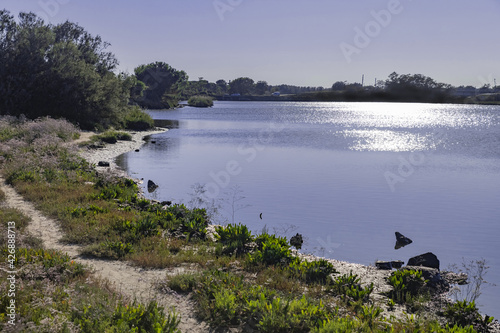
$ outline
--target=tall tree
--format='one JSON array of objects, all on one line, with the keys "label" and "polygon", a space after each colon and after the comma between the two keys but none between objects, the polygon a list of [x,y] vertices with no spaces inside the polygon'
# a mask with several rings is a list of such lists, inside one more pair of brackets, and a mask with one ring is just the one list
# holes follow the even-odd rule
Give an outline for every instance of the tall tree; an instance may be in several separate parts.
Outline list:
[{"label": "tall tree", "polygon": [[181,93],[188,83],[188,75],[183,71],[179,71],[173,68],[169,65],[163,62],[155,62],[147,65],[138,66],[134,71],[137,79],[145,84],[145,89],[142,97],[136,99],[136,102],[143,107],[152,108],[170,108],[176,106]]},{"label": "tall tree", "polygon": [[243,95],[252,93],[254,88],[254,82],[255,81],[250,78],[246,77],[240,77],[230,82],[230,93],[233,94],[239,93],[239,94]]},{"label": "tall tree", "polygon": [[102,41],[101,37],[91,35],[78,25],[70,22],[55,25],[47,24],[33,13],[20,13],[18,24],[7,10],[1,10],[0,18],[0,114],[23,115],[33,118],[49,115],[56,118],[63,117],[85,129],[93,129],[97,127],[120,126],[125,114],[130,111],[128,104],[128,92],[124,86],[123,78],[112,73],[118,62],[112,53],[106,51],[109,44]]}]

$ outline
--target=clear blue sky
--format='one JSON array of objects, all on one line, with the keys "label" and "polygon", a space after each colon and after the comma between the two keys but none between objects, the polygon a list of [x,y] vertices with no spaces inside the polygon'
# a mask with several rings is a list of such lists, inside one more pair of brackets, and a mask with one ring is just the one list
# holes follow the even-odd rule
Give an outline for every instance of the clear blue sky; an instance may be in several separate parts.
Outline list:
[{"label": "clear blue sky", "polygon": [[201,77],[211,81],[248,76],[256,81],[264,80],[271,84],[291,84],[329,87],[336,81],[360,82],[363,73],[367,84],[372,84],[375,78],[384,80],[392,72],[428,75],[438,81],[459,85],[481,86],[496,79],[500,86],[500,0],[362,0],[356,1],[338,0],[81,0],[0,0],[0,6],[16,16],[21,11],[34,11],[54,24],[68,20],[78,23],[93,34],[98,34],[113,45],[109,48],[119,60],[121,70],[131,72],[137,65],[162,60],[177,69],[185,70],[192,80]]}]

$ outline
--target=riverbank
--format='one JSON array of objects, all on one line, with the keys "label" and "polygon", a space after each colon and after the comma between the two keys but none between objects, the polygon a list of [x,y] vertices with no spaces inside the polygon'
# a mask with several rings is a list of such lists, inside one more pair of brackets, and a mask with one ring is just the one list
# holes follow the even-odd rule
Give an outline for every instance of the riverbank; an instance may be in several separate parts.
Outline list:
[{"label": "riverbank", "polygon": [[[438,325],[435,306],[446,306],[446,301],[439,297],[411,299],[397,297],[387,279],[392,273],[372,267],[296,254],[285,238],[274,235],[251,235],[244,226],[215,227],[209,225],[202,210],[189,209],[182,205],[165,206],[137,197],[137,186],[128,180],[116,177],[116,171],[106,167],[98,167],[97,173],[71,154],[79,150],[82,155],[100,152],[91,158],[98,162],[103,159],[110,163],[125,150],[124,145],[109,145],[97,149],[75,146],[92,134],[84,134],[78,143],[63,143],[61,137],[73,137],[72,133],[49,136],[47,132],[34,142],[23,136],[32,129],[31,124],[21,124],[16,139],[3,145],[2,152],[14,157],[4,161],[2,172],[5,178],[14,188],[2,181],[3,202],[33,219],[26,228],[29,233],[40,238],[45,247],[65,251],[71,257],[63,259],[64,267],[74,271],[75,263],[88,265],[94,272],[92,279],[107,279],[116,292],[141,302],[155,301],[167,310],[173,307],[181,318],[180,329],[185,332],[216,332],[279,331],[305,331],[326,332],[326,327],[348,326],[361,332],[382,331],[390,324],[396,333],[410,327],[421,332]],[[77,309],[59,306],[75,300],[76,289],[65,289],[69,292],[63,299],[65,303],[44,300],[45,307],[58,311],[59,321],[66,321],[66,325],[80,325],[78,319],[82,316],[95,324],[100,322],[100,310],[90,318],[86,303],[71,305]],[[38,268],[23,261],[18,263],[23,273],[19,280],[26,285],[40,274],[33,272]],[[32,301],[22,298],[24,309],[20,324],[38,325],[41,319],[32,319],[30,308],[36,309]],[[408,304],[421,306],[416,315],[418,322],[405,314]],[[128,149],[140,149],[143,133],[139,137],[125,145]],[[60,324],[47,317],[42,324],[53,328]],[[53,122],[46,127],[51,131],[61,124]],[[215,243],[212,237],[215,228],[217,236]],[[16,158],[18,153],[23,153],[23,160]],[[53,265],[55,261],[51,260],[43,265]],[[36,241],[30,246],[40,246]],[[410,271],[409,277],[417,273]],[[37,123],[39,129],[44,123]]]},{"label": "riverbank", "polygon": [[[372,298],[374,303],[382,309],[383,316],[388,319],[403,321],[407,319],[407,309],[403,306],[396,304],[392,305],[387,296],[391,293],[392,287],[388,282],[393,270],[382,270],[373,266],[369,266],[348,262],[329,259],[327,261],[332,264],[336,272],[340,275],[354,275],[360,278],[363,288],[373,286]],[[134,141],[137,144],[107,145],[94,154],[92,150],[81,153],[86,159],[95,162],[104,159],[111,161],[115,170],[117,167],[114,161],[118,156],[129,151],[140,148],[138,137],[134,136]],[[437,312],[443,310],[443,305],[449,302],[445,293],[436,295],[428,301],[425,311],[426,315],[432,317]],[[295,252],[297,256],[304,260],[311,261],[324,260],[324,258],[312,255]],[[497,321],[491,328],[491,332],[500,332],[500,326]],[[161,130],[152,132],[144,133],[147,136],[163,132]],[[215,231],[215,226],[209,226],[210,234],[213,235]],[[122,176],[132,178],[122,169]]]}]

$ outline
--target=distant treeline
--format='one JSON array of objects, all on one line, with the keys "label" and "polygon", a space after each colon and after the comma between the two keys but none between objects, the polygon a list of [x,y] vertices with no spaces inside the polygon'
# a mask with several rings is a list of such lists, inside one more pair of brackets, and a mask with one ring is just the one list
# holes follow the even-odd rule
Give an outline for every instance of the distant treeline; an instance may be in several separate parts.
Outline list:
[{"label": "distant treeline", "polygon": [[0,115],[24,115],[30,119],[48,115],[54,118],[65,118],[85,129],[103,129],[109,127],[143,129],[152,127],[152,119],[140,108],[165,109],[178,106],[180,100],[187,100],[193,96],[207,96],[219,99],[248,100],[343,101],[398,101],[421,102],[464,102],[468,96],[469,101],[490,103],[500,100],[497,94],[500,89],[486,86],[478,92],[489,95],[470,100],[471,92],[474,96],[478,91],[473,87],[460,87],[460,94],[450,85],[437,82],[431,78],[418,74],[390,74],[386,81],[377,81],[376,86],[363,86],[358,83],[336,82],[330,87],[306,87],[283,84],[271,85],[264,81],[256,81],[246,76],[227,81],[221,78],[215,82],[210,82],[201,77],[191,81],[185,71],[175,69],[163,61],[140,65],[131,73],[116,73],[118,62],[114,54],[106,50],[110,44],[101,40],[101,36],[93,36],[82,27],[69,21],[56,25],[48,24],[32,13],[20,13],[17,22],[7,10],[0,10]]}]

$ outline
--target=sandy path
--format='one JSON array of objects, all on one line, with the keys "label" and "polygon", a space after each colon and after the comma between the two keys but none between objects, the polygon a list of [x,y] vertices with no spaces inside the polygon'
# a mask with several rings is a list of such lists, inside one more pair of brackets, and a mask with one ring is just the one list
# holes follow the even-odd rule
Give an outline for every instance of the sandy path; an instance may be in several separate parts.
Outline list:
[{"label": "sandy path", "polygon": [[[10,186],[6,184],[4,179],[0,176],[0,188],[5,194],[5,206],[16,208],[26,215],[31,217],[32,221],[27,228],[28,232],[42,239],[46,248],[64,251],[75,260],[92,268],[95,274],[110,281],[114,285],[116,290],[129,297],[145,302],[155,300],[166,309],[174,307],[181,318],[180,328],[182,332],[210,332],[208,325],[195,318],[193,302],[186,297],[174,293],[168,294],[155,290],[155,284],[169,275],[175,274],[184,270],[180,268],[157,270],[149,270],[141,269],[120,261],[103,260],[84,258],[79,255],[79,246],[66,245],[61,243],[62,234],[58,222],[45,216],[33,206],[33,204],[25,200]],[[95,160],[111,160],[115,157],[130,150],[139,148],[142,144],[143,133],[134,134],[134,140],[130,142],[120,142],[118,145],[103,149],[93,156],[91,162]],[[93,153],[94,152],[83,152],[85,158]],[[160,133],[156,131],[147,134]],[[115,163],[111,168],[116,168]]]}]

